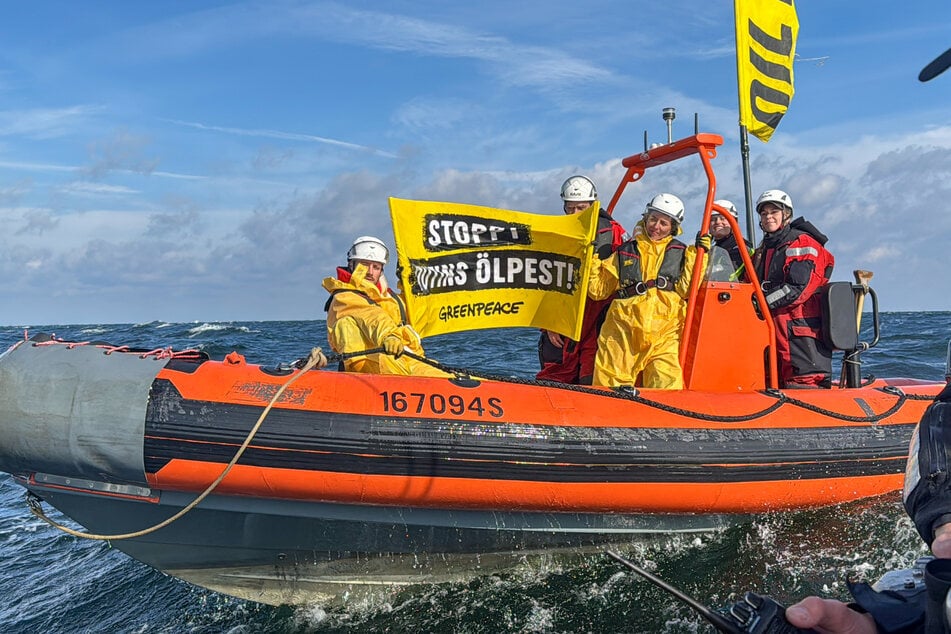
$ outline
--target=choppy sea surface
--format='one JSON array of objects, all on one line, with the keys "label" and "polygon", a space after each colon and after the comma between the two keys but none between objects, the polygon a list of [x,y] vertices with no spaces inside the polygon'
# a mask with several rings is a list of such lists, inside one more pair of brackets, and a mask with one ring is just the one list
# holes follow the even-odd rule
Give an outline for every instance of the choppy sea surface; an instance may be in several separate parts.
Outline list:
[{"label": "choppy sea surface", "polygon": [[[0,632],[49,633],[69,632],[310,633],[407,632],[642,632],[687,633],[713,631],[704,621],[675,599],[599,554],[556,559],[503,574],[489,575],[464,583],[425,586],[339,607],[317,605],[273,607],[223,596],[168,577],[99,542],[77,539],[53,529],[29,514],[24,491],[6,473],[0,476]],[[901,507],[900,494],[814,511],[760,515],[718,532],[630,540],[620,551],[706,605],[726,607],[750,589],[788,604],[810,593],[844,599],[846,578],[874,580],[890,569],[907,568],[926,551]],[[327,346],[324,321],[252,322],[40,325],[0,327],[0,350],[28,334],[44,332],[75,341],[94,340],[145,348],[200,349],[216,360],[235,350],[252,363],[272,365],[305,357],[314,345]],[[951,328],[951,312],[882,314],[880,344],[863,355],[863,375],[943,380]],[[426,341],[427,354],[448,365],[470,367],[486,373],[530,377],[537,367],[535,330],[498,330],[436,337]],[[70,522],[47,506],[53,520]],[[865,323],[862,340],[872,339]]]}]

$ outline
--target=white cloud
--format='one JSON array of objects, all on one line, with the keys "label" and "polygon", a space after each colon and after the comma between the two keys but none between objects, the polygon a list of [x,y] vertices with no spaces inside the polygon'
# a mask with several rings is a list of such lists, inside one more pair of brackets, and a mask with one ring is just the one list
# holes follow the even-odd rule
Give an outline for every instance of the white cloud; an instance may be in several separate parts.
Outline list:
[{"label": "white cloud", "polygon": [[61,136],[75,132],[77,128],[84,124],[92,115],[97,113],[101,110],[98,106],[79,105],[65,108],[40,108],[28,110],[0,111],[0,136],[25,136],[40,139],[46,139]]},{"label": "white cloud", "polygon": [[0,168],[25,171],[50,172],[73,172],[79,169],[74,166],[15,161],[0,161]]},{"label": "white cloud", "polygon": [[245,129],[174,120],[167,120],[171,123],[182,126],[240,136],[259,137],[284,140],[300,141],[325,144],[353,150],[364,151],[388,158],[396,158],[396,155],[376,148],[320,136],[263,129]]},{"label": "white cloud", "polygon": [[442,131],[451,130],[455,126],[477,117],[485,116],[480,107],[472,102],[459,99],[430,99],[422,97],[416,97],[398,107],[393,116],[394,122],[405,128],[422,132],[433,129]]},{"label": "white cloud", "polygon": [[874,247],[865,252],[865,256],[868,262],[873,263],[884,261],[897,259],[901,254],[900,250],[892,246],[883,245]]},{"label": "white cloud", "polygon": [[79,195],[101,196],[122,195],[132,195],[140,193],[137,189],[119,185],[110,185],[85,181],[74,181],[58,187],[61,192]]},{"label": "white cloud", "polygon": [[618,81],[611,70],[554,48],[525,45],[504,37],[473,31],[463,27],[386,12],[361,10],[333,2],[250,2],[192,13],[130,30],[120,35],[123,47],[142,56],[187,56],[212,48],[234,46],[249,40],[275,36],[306,37],[326,41],[364,45],[379,50],[448,58],[468,59],[485,64],[498,79],[512,86],[528,87],[568,97],[580,85],[598,85],[604,90]]},{"label": "white cloud", "polygon": [[159,159],[146,155],[151,141],[148,137],[131,133],[127,130],[122,129],[116,131],[110,138],[95,141],[90,146],[90,153],[91,163],[82,170],[91,178],[101,178],[108,172],[117,170],[145,174],[149,174],[153,172],[159,163]]}]

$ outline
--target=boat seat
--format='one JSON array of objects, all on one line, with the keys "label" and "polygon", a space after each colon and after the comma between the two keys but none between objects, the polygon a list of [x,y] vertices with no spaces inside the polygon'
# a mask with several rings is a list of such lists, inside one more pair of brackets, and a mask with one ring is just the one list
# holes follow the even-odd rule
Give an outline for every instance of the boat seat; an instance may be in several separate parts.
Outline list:
[{"label": "boat seat", "polygon": [[822,333],[826,344],[834,350],[845,351],[852,351],[858,346],[858,336],[856,316],[856,301],[853,286],[850,282],[840,281],[825,284],[820,290],[820,295],[822,318]]}]

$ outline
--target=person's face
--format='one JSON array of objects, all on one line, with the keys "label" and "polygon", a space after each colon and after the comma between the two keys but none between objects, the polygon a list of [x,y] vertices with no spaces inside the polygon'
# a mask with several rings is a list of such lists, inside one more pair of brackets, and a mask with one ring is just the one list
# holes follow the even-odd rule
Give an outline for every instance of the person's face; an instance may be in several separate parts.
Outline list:
[{"label": "person's face", "polygon": [[357,264],[362,264],[366,266],[367,270],[365,278],[368,281],[374,284],[378,283],[383,270],[383,264],[374,261],[364,260],[353,260],[353,267],[355,268]]},{"label": "person's face", "polygon": [[720,214],[711,215],[709,230],[715,240],[719,240],[724,238],[731,233],[731,228],[726,217]]},{"label": "person's face", "polygon": [[765,203],[757,210],[760,217],[760,225],[763,230],[768,233],[772,233],[782,228],[784,219],[784,209],[778,205],[771,203]]},{"label": "person's face", "polygon": [[564,211],[566,215],[573,215],[584,211],[590,207],[593,203],[590,201],[564,201]]},{"label": "person's face", "polygon": [[648,213],[645,223],[646,232],[648,237],[653,241],[658,241],[670,235],[672,231],[672,219],[664,214],[662,214],[652,211]]}]

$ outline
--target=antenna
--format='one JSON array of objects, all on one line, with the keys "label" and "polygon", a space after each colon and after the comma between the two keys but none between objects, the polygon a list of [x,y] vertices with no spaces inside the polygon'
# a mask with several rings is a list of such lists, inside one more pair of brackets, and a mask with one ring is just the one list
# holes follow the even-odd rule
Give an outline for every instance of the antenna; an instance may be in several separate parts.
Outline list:
[{"label": "antenna", "polygon": [[672,123],[676,116],[676,112],[674,107],[665,107],[662,111],[663,118],[666,123],[667,127],[667,132],[668,144],[672,143]]},{"label": "antenna", "polygon": [[[635,572],[662,589],[679,599],[697,612],[722,632],[726,632],[734,634],[743,634],[744,631],[731,621],[698,602],[653,574],[637,566],[613,551],[606,551],[607,555],[619,563]],[[665,120],[667,110],[665,109]],[[673,111],[673,107],[668,110]]]}]

